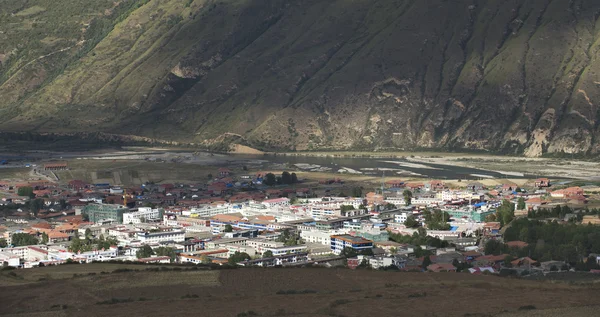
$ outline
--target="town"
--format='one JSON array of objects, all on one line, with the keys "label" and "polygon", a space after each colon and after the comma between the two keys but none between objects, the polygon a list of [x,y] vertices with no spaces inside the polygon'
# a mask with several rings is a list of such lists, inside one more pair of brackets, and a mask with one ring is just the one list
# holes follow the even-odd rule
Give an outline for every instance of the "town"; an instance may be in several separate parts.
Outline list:
[{"label": "town", "polygon": [[[70,263],[123,262],[248,267],[297,267],[316,266],[420,272],[462,272],[472,274],[496,274],[526,276],[551,272],[600,272],[600,212],[593,206],[598,190],[594,185],[573,186],[567,182],[556,183],[548,178],[531,180],[520,186],[509,181],[493,186],[473,180],[461,181],[382,179],[381,184],[367,186],[357,182],[347,184],[338,177],[316,183],[301,178],[293,171],[250,171],[245,167],[232,169],[221,167],[210,173],[205,181],[180,183],[146,183],[135,186],[105,183],[91,184],[81,180],[62,182],[46,180],[14,182],[0,181],[2,221],[0,225],[0,263],[5,267],[29,269]],[[48,172],[68,169],[68,163],[49,162],[38,168]]]}]

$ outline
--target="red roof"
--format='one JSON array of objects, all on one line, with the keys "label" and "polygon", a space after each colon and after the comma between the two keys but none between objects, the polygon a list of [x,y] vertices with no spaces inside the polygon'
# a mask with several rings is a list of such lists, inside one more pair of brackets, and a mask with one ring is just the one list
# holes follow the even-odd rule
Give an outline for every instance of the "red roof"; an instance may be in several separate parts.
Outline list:
[{"label": "red roof", "polygon": [[523,248],[528,246],[528,243],[527,243],[523,241],[508,241],[510,242],[506,242],[505,244],[510,247]]}]

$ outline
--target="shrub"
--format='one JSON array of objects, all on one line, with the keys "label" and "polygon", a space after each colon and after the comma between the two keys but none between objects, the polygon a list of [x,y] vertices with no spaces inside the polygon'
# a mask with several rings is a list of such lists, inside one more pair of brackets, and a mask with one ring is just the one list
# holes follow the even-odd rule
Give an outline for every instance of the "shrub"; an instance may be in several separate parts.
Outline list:
[{"label": "shrub", "polygon": [[425,292],[421,293],[413,293],[408,295],[408,298],[413,298],[426,297],[427,295],[427,293]]},{"label": "shrub", "polygon": [[95,304],[100,305],[107,304],[107,305],[123,303],[131,302],[135,301],[131,298],[112,298],[109,300],[98,302]]},{"label": "shrub", "polygon": [[527,305],[519,307],[518,311],[519,310],[534,310],[537,308],[533,305]]},{"label": "shrub", "polygon": [[351,302],[351,300],[345,299],[339,299],[330,303],[330,307],[334,308],[335,307],[347,304]]},{"label": "shrub", "polygon": [[304,290],[298,290],[300,291],[294,290],[280,290],[276,292],[276,294],[281,295],[285,295],[304,294],[308,294],[317,293],[317,291],[316,290],[306,289]]}]

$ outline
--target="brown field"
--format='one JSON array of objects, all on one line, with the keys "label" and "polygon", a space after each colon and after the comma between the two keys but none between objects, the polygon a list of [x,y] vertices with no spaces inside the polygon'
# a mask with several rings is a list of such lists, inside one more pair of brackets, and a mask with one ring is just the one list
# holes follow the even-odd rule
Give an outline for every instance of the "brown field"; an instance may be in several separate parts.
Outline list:
[{"label": "brown field", "polygon": [[[594,295],[600,288],[599,284],[573,285],[557,282],[543,282],[501,278],[493,276],[477,276],[460,273],[407,273],[338,269],[297,268],[293,269],[245,269],[213,271],[204,270],[160,272],[144,271],[145,266],[134,266],[142,271],[91,275],[72,277],[73,273],[100,272],[114,269],[120,265],[91,264],[87,265],[71,265],[49,268],[0,272],[0,315],[13,316],[143,316],[240,316],[254,312],[258,316],[494,316],[526,316],[534,313],[538,316],[590,316],[597,308],[597,301]],[[14,272],[29,282],[24,284],[6,284],[9,272]],[[112,300],[118,303],[100,304]],[[39,277],[46,277],[38,282]]]}]

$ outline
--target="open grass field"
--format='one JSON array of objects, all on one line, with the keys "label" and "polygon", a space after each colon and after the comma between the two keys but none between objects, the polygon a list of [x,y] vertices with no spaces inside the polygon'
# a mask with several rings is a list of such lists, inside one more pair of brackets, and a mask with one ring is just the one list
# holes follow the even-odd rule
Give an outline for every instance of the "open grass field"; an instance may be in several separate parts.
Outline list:
[{"label": "open grass field", "polygon": [[105,183],[129,185],[139,185],[146,182],[166,183],[173,182],[204,182],[208,179],[207,175],[211,173],[215,176],[218,168],[214,167],[195,164],[150,162],[141,160],[69,160],[69,170],[56,172],[62,181],[67,182],[74,179],[78,179],[93,183]]},{"label": "open grass field", "polygon": [[[0,272],[0,316],[80,316],[85,312],[86,316],[172,316],[176,311],[177,315],[196,316],[340,316],[525,316],[534,313],[538,316],[587,316],[598,308],[595,294],[600,288],[598,284],[574,285],[557,282],[531,281],[455,273],[407,273],[338,269],[257,269],[218,270],[144,271],[145,266],[134,266],[141,271],[104,274],[98,272],[114,271],[120,264],[92,264],[88,265],[69,265],[52,268]],[[30,282],[18,285],[4,283],[11,272]]]}]

